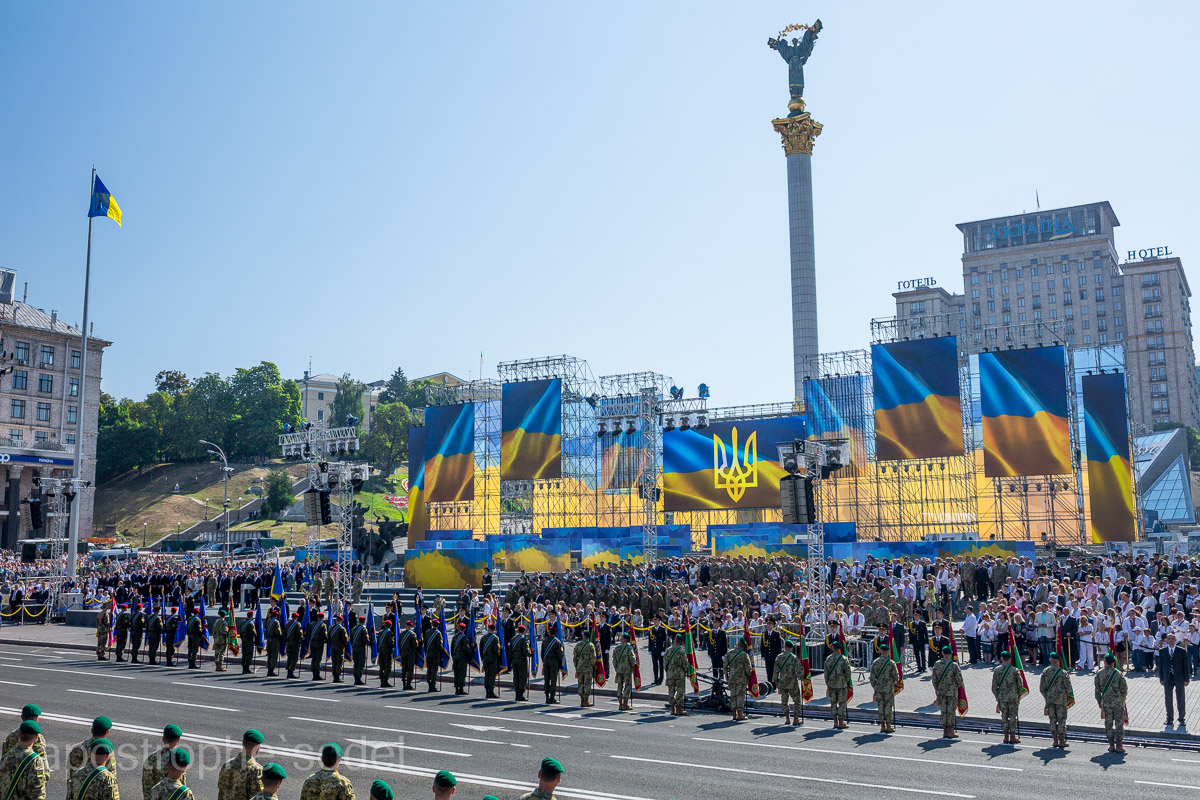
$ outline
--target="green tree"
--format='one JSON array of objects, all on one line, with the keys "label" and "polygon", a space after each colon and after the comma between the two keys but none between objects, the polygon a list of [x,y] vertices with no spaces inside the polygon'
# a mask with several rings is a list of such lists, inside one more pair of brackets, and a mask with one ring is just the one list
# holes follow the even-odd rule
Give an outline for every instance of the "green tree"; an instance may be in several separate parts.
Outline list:
[{"label": "green tree", "polygon": [[382,471],[384,477],[390,476],[397,465],[402,464],[407,455],[409,429],[411,422],[410,409],[401,402],[381,404],[377,407],[372,418],[371,430],[363,442],[364,456]]},{"label": "green tree", "polygon": [[363,407],[362,396],[365,390],[365,385],[351,377],[349,373],[345,373],[336,383],[336,393],[330,407],[329,427],[337,427],[345,425],[346,415],[351,415],[360,420],[363,418]]},{"label": "green tree", "polygon": [[271,470],[266,479],[264,489],[265,493],[262,506],[264,514],[273,515],[282,511],[294,502],[293,482],[290,476],[282,470]]},{"label": "green tree", "polygon": [[231,440],[226,452],[239,457],[267,457],[278,452],[278,436],[284,423],[298,424],[300,412],[300,391],[294,380],[283,380],[276,365],[265,361],[249,369],[238,368],[228,383],[233,400],[234,410],[231,423]]},{"label": "green tree", "polygon": [[397,367],[387,382],[380,395],[380,404],[386,404],[400,402],[404,402],[407,397],[409,384],[402,367]]},{"label": "green tree", "polygon": [[429,388],[435,385],[432,381],[422,380],[408,383],[405,397],[401,401],[410,408],[422,408],[428,406],[428,396]]},{"label": "green tree", "polygon": [[[1186,426],[1185,430],[1190,466],[1194,470],[1200,469],[1200,434],[1195,427]],[[1156,432],[1170,430],[1177,428],[1185,427],[1181,423],[1175,422],[1167,422],[1165,423],[1155,423],[1152,429]]]},{"label": "green tree", "polygon": [[156,390],[174,396],[178,396],[186,391],[190,386],[190,382],[186,375],[182,371],[174,370],[163,370],[158,373],[155,378]]}]

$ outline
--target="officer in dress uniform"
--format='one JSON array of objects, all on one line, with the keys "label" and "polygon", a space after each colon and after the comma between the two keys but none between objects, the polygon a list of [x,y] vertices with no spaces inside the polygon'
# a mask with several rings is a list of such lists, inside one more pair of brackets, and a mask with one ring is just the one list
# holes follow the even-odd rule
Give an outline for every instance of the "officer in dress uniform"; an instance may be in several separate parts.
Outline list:
[{"label": "officer in dress uniform", "polygon": [[522,624],[517,626],[515,635],[510,646],[509,662],[513,678],[513,684],[517,702],[525,702],[525,694],[528,688],[529,672],[529,660],[533,653],[526,630],[526,626]]}]

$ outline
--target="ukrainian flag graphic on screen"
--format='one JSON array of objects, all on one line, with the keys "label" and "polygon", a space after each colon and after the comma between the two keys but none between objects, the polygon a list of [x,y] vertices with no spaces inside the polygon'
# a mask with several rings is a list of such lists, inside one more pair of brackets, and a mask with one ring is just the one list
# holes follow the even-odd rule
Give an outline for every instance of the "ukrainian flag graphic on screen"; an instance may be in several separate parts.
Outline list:
[{"label": "ukrainian flag graphic on screen", "polygon": [[1065,349],[1060,346],[981,353],[978,358],[981,396],[985,476],[992,477],[1067,474],[1071,472],[1069,421],[1067,402]]},{"label": "ukrainian flag graphic on screen", "polygon": [[844,466],[862,465],[867,462],[866,438],[867,434],[866,427],[869,421],[866,404],[867,395],[864,376],[855,375],[806,380],[804,384],[806,417],[810,436],[817,439],[840,438],[849,442],[849,463]]},{"label": "ukrainian flag graphic on screen", "polygon": [[526,480],[557,479],[562,477],[562,379],[505,383],[502,391],[501,478],[505,480]]},{"label": "ukrainian flag graphic on screen", "polygon": [[663,433],[663,488],[664,510],[671,511],[749,508],[778,508],[780,503],[780,479],[785,473],[779,462],[777,444],[806,438],[806,424],[802,416],[711,423],[705,428],[677,429]]},{"label": "ukrainian flag graphic on screen", "polygon": [[1102,374],[1082,377],[1091,534],[1095,543],[1114,541],[1134,541],[1136,537],[1136,516],[1129,445],[1129,420],[1127,411],[1125,378],[1123,374]]},{"label": "ukrainian flag graphic on screen", "polygon": [[424,487],[427,502],[450,502],[472,500],[474,496],[474,432],[475,410],[473,403],[426,408],[425,412],[424,475]]},{"label": "ukrainian flag graphic on screen", "polygon": [[964,455],[958,372],[957,343],[955,336],[872,345],[872,362],[876,456],[878,461],[918,458],[941,458]]},{"label": "ukrainian flag graphic on screen", "polygon": [[409,456],[408,471],[409,489],[407,510],[409,527],[409,543],[425,540],[428,527],[428,514],[425,506],[426,500],[424,488],[425,465],[424,458],[425,428],[421,427],[409,428]]}]

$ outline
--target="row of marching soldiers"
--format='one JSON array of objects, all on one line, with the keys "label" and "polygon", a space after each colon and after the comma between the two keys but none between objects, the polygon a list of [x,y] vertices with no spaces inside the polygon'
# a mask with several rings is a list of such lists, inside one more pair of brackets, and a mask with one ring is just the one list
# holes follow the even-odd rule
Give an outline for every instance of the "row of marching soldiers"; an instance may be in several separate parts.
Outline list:
[{"label": "row of marching soldiers", "polygon": [[[50,772],[46,756],[46,741],[40,725],[41,709],[32,703],[23,707],[21,724],[5,739],[0,764],[0,798],[7,800],[46,800]],[[113,725],[109,718],[101,715],[93,720],[89,738],[73,746],[68,756],[69,776],[66,800],[120,800],[113,742],[107,737]],[[242,735],[240,751],[221,766],[218,776],[217,800],[275,800],[288,773],[277,763],[261,763],[256,759],[266,737],[253,728]],[[169,724],[163,728],[161,744],[142,764],[141,784],[143,800],[196,800],[192,791],[185,783],[192,756],[181,744],[183,733],[179,725]],[[300,800],[355,800],[352,782],[338,771],[344,753],[337,742],[328,742],[320,748],[320,767],[302,783]],[[538,774],[538,788],[522,796],[522,800],[552,797],[564,771],[560,762],[551,757],[543,758]],[[433,778],[431,787],[434,800],[446,800],[453,794],[458,780],[448,770],[439,770]],[[394,792],[386,782],[376,779],[369,789],[370,800],[394,800]]]}]

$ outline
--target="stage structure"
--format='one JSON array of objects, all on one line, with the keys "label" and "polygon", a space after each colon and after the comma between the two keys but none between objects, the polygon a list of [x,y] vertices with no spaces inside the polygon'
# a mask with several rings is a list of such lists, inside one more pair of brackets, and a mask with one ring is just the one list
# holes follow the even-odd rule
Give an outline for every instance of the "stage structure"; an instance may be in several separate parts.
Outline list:
[{"label": "stage structure", "polygon": [[[304,423],[301,430],[278,435],[278,443],[285,459],[307,461],[309,488],[320,488],[324,480],[320,464],[340,455],[359,451],[359,440],[357,426],[328,428],[318,423]],[[306,530],[306,552],[312,552],[321,536],[321,526],[309,525]]]}]

